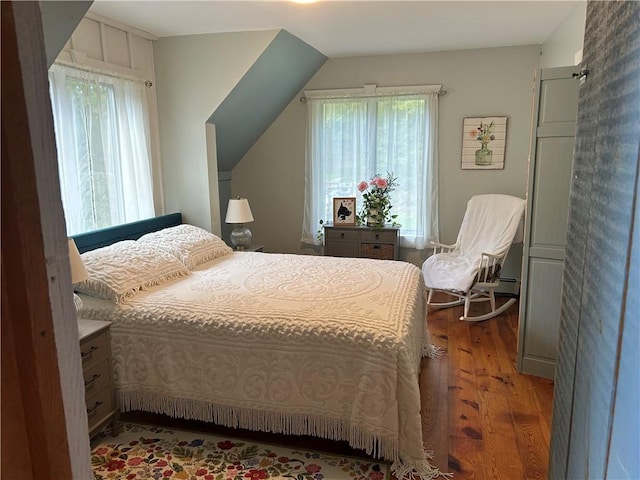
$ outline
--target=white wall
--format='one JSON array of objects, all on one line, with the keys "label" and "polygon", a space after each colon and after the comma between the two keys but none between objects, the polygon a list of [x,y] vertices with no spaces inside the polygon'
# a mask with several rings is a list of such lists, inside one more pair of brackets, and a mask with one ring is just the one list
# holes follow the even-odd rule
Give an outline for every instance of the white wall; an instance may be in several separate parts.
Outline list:
[{"label": "white wall", "polygon": [[[542,46],[542,54],[540,64],[540,68],[546,68],[575,65],[581,61],[581,54],[585,29],[586,17],[586,1],[579,3]],[[575,54],[580,51],[580,59],[576,63]]]},{"label": "white wall", "polygon": [[[504,193],[524,197],[526,190],[534,71],[539,67],[539,46],[527,46],[417,54],[340,58],[328,60],[304,89],[323,89],[357,87],[373,83],[382,86],[428,84],[442,84],[448,95],[440,97],[439,140],[440,150],[439,173],[441,241],[454,242],[469,198],[480,193]],[[251,227],[256,243],[265,244],[265,251],[313,253],[300,244],[304,196],[304,168],[307,107],[295,99],[233,170],[232,191],[248,196],[255,220]],[[460,170],[463,117],[498,115],[509,117],[505,157],[505,168],[501,170]],[[400,257],[420,265],[428,251],[412,251],[403,249]],[[515,258],[513,275],[519,275],[521,249],[514,248],[510,257]]]},{"label": "white wall", "polygon": [[156,76],[158,84],[158,97],[165,203],[166,212],[181,211],[186,221],[216,233],[220,233],[217,163],[211,145],[207,156],[207,136],[211,139],[215,138],[214,132],[206,133],[205,122],[274,38],[278,30],[270,31],[196,35],[161,38],[156,44],[155,49]]},{"label": "white wall", "polygon": [[161,166],[155,74],[153,51],[153,36],[129,26],[121,24],[101,16],[89,12],[79,24],[56,59],[85,67],[114,72],[150,81],[153,86],[145,89],[149,111],[150,149],[154,189],[154,203],[156,215],[164,213],[163,204],[162,173]]}]

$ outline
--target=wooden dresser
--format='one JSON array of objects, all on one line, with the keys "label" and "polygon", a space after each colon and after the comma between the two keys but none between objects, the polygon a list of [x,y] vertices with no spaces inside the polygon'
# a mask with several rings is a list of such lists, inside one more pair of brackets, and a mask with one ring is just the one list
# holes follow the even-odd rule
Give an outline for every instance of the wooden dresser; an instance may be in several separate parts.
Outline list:
[{"label": "wooden dresser", "polygon": [[324,225],[324,254],[330,256],[370,258],[392,260],[397,260],[399,256],[399,227],[389,227],[378,229],[362,226],[340,226]]},{"label": "wooden dresser", "polygon": [[115,387],[113,378],[111,350],[110,345],[110,328],[111,322],[103,321],[79,319],[78,324],[83,373],[85,389],[85,398],[89,427],[89,435],[92,436],[111,421],[112,435],[117,435],[116,423],[118,415],[117,405],[115,399]]}]

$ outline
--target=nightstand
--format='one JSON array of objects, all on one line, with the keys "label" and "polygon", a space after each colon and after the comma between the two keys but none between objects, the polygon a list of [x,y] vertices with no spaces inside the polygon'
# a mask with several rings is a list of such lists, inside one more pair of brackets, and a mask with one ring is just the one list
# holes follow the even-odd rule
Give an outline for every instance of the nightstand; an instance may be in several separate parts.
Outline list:
[{"label": "nightstand", "polygon": [[117,405],[115,399],[115,388],[113,376],[110,336],[110,328],[111,322],[94,320],[78,319],[78,325],[83,374],[85,390],[85,400],[87,411],[89,433],[91,437],[110,422],[112,435],[117,435],[117,429],[116,425],[118,414]]}]

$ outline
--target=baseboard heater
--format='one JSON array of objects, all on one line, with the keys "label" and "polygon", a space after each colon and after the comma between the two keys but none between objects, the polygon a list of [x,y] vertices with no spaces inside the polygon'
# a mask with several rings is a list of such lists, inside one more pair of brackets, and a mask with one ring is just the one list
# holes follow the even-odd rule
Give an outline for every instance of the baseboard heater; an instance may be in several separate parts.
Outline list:
[{"label": "baseboard heater", "polygon": [[[495,291],[495,296],[497,297],[510,298],[514,298],[519,299],[519,284],[518,287],[518,293],[514,293],[504,292]],[[501,283],[505,283],[518,284],[521,282],[518,279],[506,277],[505,278],[501,277],[500,280]]]}]

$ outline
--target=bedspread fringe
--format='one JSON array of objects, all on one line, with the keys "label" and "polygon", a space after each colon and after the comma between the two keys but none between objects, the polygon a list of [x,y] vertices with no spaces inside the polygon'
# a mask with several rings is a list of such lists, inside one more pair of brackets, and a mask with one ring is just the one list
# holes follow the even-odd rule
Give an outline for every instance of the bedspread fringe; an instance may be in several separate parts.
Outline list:
[{"label": "bedspread fringe", "polygon": [[422,348],[422,357],[427,357],[432,359],[440,356],[445,353],[444,349],[433,344],[425,343]]},{"label": "bedspread fringe", "polygon": [[426,450],[427,460],[418,463],[400,462],[394,462],[391,466],[391,472],[397,480],[413,480],[417,479],[426,480],[433,480],[441,477],[444,478],[452,478],[454,473],[444,473],[430,464],[429,460],[433,460],[433,452]]},{"label": "bedspread fringe", "polygon": [[348,441],[351,446],[362,450],[375,458],[384,458],[393,460],[398,458],[398,447],[396,442],[370,434],[357,427],[348,425],[341,421],[303,414],[261,411],[249,408],[233,407],[190,399],[179,399],[159,394],[136,391],[128,392],[120,390],[118,394],[118,401],[121,411],[139,410],[148,412],[165,414],[172,417],[199,420],[229,427],[297,435],[309,435],[334,440]]},{"label": "bedspread fringe", "polygon": [[363,450],[369,455],[375,458],[391,460],[393,463],[391,467],[398,480],[415,479],[431,480],[441,476],[447,476],[431,465],[428,460],[410,463],[400,460],[397,442],[366,432],[359,428],[337,420],[295,413],[269,412],[247,408],[233,407],[190,399],[178,399],[160,394],[136,391],[120,391],[118,393],[118,403],[121,411],[125,412],[135,410],[164,414],[177,418],[199,420],[229,427],[296,435],[309,435],[339,441],[347,441],[352,447]]}]

